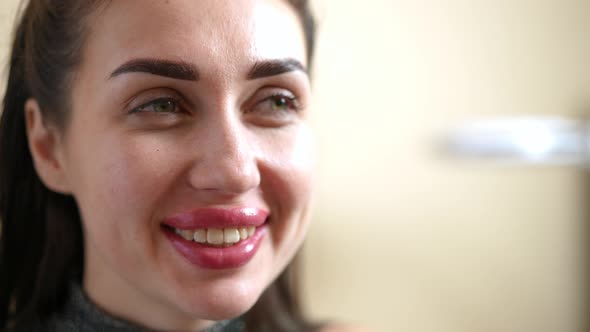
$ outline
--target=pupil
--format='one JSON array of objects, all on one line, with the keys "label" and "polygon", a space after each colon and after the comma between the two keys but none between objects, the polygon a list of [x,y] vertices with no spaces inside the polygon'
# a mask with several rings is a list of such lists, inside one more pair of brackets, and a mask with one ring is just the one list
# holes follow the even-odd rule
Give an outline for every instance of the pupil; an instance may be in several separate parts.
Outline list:
[{"label": "pupil", "polygon": [[274,104],[275,108],[280,109],[284,108],[287,104],[287,102],[285,98],[277,98]]},{"label": "pupil", "polygon": [[161,101],[155,105],[156,107],[156,111],[161,112],[165,112],[170,111],[170,108],[172,105],[170,101]]}]

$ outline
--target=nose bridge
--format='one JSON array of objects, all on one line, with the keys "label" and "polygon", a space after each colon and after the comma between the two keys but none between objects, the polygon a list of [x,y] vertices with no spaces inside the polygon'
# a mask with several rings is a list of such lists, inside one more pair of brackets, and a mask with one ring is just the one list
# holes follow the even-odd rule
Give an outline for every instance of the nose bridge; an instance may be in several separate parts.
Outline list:
[{"label": "nose bridge", "polygon": [[214,190],[220,192],[236,194],[243,193],[258,186],[260,182],[260,175],[258,170],[254,148],[248,134],[247,130],[239,120],[231,116],[214,116],[215,120],[210,121],[204,129],[206,133],[203,144],[197,144],[197,149],[201,150],[195,165],[191,179],[193,187],[200,189]]}]

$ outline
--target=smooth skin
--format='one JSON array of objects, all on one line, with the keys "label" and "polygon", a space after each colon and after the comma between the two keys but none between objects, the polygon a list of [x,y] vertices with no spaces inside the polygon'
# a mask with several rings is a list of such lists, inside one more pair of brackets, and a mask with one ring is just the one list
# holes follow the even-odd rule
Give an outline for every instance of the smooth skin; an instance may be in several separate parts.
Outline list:
[{"label": "smooth skin", "polygon": [[[83,286],[91,299],[109,313],[147,327],[164,330],[197,330],[211,325],[213,321],[234,317],[247,311],[293,257],[304,237],[309,221],[309,208],[313,178],[312,137],[307,122],[310,87],[307,71],[298,69],[253,79],[247,76],[257,64],[288,59],[307,67],[303,30],[296,13],[285,0],[170,0],[115,0],[90,18],[90,33],[86,41],[81,65],[76,69],[70,91],[70,116],[63,129],[42,117],[42,106],[32,99],[25,106],[29,143],[37,172],[49,189],[72,195],[80,207],[85,238],[85,261]],[[161,223],[165,217],[181,212],[212,206],[219,207],[255,207],[270,211],[269,230],[255,257],[240,269],[212,270],[193,265],[175,250],[162,232]],[[156,59],[186,64],[198,70],[198,80],[172,78],[145,72],[128,72],[112,75],[121,65],[136,59]]]}]

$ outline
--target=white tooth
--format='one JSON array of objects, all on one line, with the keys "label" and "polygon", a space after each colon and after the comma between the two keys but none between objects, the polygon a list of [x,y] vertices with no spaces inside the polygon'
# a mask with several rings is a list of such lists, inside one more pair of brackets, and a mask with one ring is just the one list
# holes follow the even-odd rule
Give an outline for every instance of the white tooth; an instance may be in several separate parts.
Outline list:
[{"label": "white tooth", "polygon": [[195,231],[194,234],[193,238],[195,242],[202,243],[206,243],[207,241],[207,230],[205,229],[199,229]]},{"label": "white tooth", "polygon": [[249,237],[253,235],[255,233],[256,227],[252,226],[251,226],[247,228],[248,235]]},{"label": "white tooth", "polygon": [[180,235],[181,235],[181,233],[180,229],[174,228],[174,230],[175,234]]},{"label": "white tooth", "polygon": [[180,234],[185,240],[190,241],[193,239],[193,232],[189,230],[182,230],[181,229]]},{"label": "white tooth", "polygon": [[224,241],[223,236],[223,230],[219,229],[208,229],[207,232],[207,241],[208,243],[218,245],[223,244]]},{"label": "white tooth", "polygon": [[239,231],[241,240],[244,240],[248,238],[248,232],[246,228],[240,228]]},{"label": "white tooth", "polygon": [[239,231],[235,228],[228,228],[224,229],[224,242],[227,243],[235,243],[239,242],[240,238],[240,236]]}]

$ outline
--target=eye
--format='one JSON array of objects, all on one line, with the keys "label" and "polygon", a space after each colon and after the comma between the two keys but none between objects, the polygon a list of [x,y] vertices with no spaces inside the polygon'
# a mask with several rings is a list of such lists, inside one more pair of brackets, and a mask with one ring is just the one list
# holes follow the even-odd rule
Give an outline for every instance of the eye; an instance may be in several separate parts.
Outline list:
[{"label": "eye", "polygon": [[253,123],[262,127],[280,127],[294,123],[302,119],[303,115],[303,108],[297,96],[288,90],[282,89],[265,89],[258,92],[257,96],[253,98],[256,102],[247,109],[246,114],[249,120]]},{"label": "eye", "polygon": [[301,108],[299,104],[298,99],[293,95],[289,93],[285,92],[282,92],[273,94],[268,97],[264,98],[259,104],[254,107],[253,112],[258,112],[275,114],[279,113],[298,112]]},{"label": "eye", "polygon": [[274,95],[267,99],[267,100],[270,104],[271,109],[275,111],[287,111],[292,110],[296,111],[298,110],[296,106],[296,100],[294,97],[282,95]]},{"label": "eye", "polygon": [[160,98],[153,100],[131,110],[131,113],[142,112],[167,113],[180,113],[179,101],[176,99],[168,97]]}]

